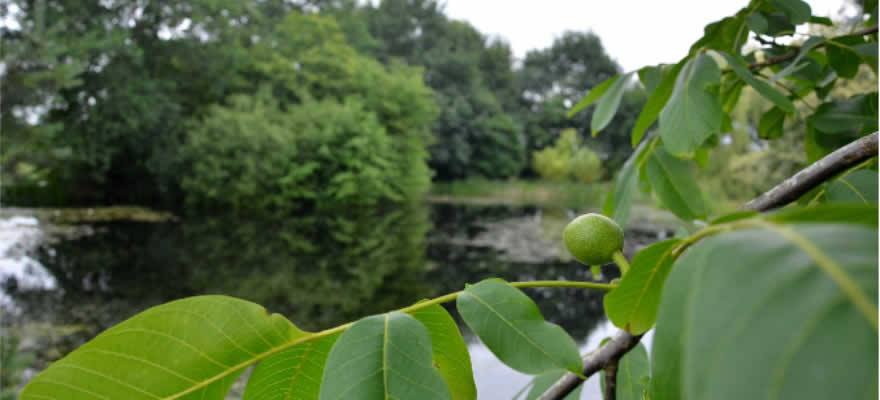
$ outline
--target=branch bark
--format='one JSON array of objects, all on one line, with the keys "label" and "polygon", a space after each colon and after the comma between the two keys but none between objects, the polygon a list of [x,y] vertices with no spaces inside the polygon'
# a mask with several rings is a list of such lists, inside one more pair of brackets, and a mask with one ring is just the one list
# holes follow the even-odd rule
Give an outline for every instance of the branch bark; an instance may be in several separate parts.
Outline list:
[{"label": "branch bark", "polygon": [[[585,360],[583,364],[583,376],[588,377],[604,368],[612,361],[616,364],[622,356],[637,345],[641,339],[642,335],[635,336],[625,331],[619,331],[612,339]],[[558,400],[563,398],[580,385],[583,381],[576,375],[572,373],[568,373],[541,395],[538,400]]]},{"label": "branch bark", "polygon": [[[800,53],[800,46],[788,53],[774,57],[762,62],[751,63],[748,67],[752,70],[759,69],[764,67],[781,63],[795,58]],[[875,26],[863,29],[844,36],[852,36],[861,35],[861,36],[873,34],[878,32],[878,26]],[[821,43],[813,49],[817,49],[825,45],[825,43]],[[830,38],[833,40],[837,38]]]},{"label": "branch bark", "polygon": [[619,360],[611,358],[604,368],[605,372],[605,383],[604,400],[616,400],[616,379],[618,370]]},{"label": "branch bark", "polygon": [[878,133],[874,132],[873,134],[863,137],[837,150],[807,167],[778,185],[744,205],[741,209],[745,210],[768,211],[785,205],[796,200],[806,193],[835,175],[868,159],[878,155]]},{"label": "branch bark", "polygon": [[[768,211],[790,203],[833,176],[878,154],[878,131],[844,146],[807,167],[783,182],[740,208],[744,210]],[[619,331],[612,339],[586,359],[584,360],[582,373],[585,378],[612,364],[617,364],[622,357],[639,343],[642,335],[635,336],[625,331]],[[538,400],[561,400],[584,381],[574,373],[567,373],[544,393]]]}]

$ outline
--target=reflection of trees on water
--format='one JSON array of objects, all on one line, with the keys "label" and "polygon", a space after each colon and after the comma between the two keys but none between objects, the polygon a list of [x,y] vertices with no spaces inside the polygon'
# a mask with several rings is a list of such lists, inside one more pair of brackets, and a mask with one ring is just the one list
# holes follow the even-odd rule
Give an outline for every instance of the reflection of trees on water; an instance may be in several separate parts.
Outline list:
[{"label": "reflection of trees on water", "polygon": [[[474,283],[486,278],[499,277],[509,281],[552,280],[593,280],[589,269],[575,262],[564,262],[552,259],[540,264],[509,261],[503,251],[491,247],[465,244],[468,239],[472,239],[482,232],[481,227],[493,221],[526,216],[534,216],[540,211],[535,209],[512,207],[474,207],[434,206],[433,214],[434,229],[431,236],[428,257],[432,265],[429,280],[435,284],[440,292],[460,291],[466,283]],[[604,317],[601,292],[569,288],[530,288],[524,290],[538,305],[547,320],[563,325],[576,339],[583,339]],[[618,276],[615,267],[604,267],[603,276],[613,278]]]},{"label": "reflection of trees on water", "polygon": [[58,243],[40,253],[38,259],[57,279],[59,290],[49,293],[14,291],[10,293],[26,314],[39,315],[49,310],[57,324],[84,324],[103,329],[148,307],[182,297],[203,294],[225,294],[250,300],[266,306],[270,311],[282,313],[303,329],[323,328],[413,302],[434,292],[424,279],[425,235],[429,228],[426,209],[408,208],[388,213],[365,212],[266,220],[225,218],[194,219],[174,224],[117,224],[104,226],[102,233],[80,239]]},{"label": "reflection of trees on water", "polygon": [[[543,263],[512,261],[509,252],[472,239],[486,232],[487,227],[509,229],[509,225],[497,222],[535,218],[538,211],[530,208],[441,206],[432,207],[430,221],[427,208],[409,208],[383,213],[361,210],[333,215],[270,219],[204,218],[157,224],[113,224],[98,226],[96,235],[52,244],[36,257],[57,280],[58,290],[6,290],[27,318],[59,325],[82,327],[59,348],[60,355],[114,324],[149,307],[183,297],[201,294],[225,294],[250,300],[286,316],[303,329],[317,330],[410,304],[422,299],[463,289],[465,284],[492,277],[515,281],[554,279],[593,280],[588,268],[578,264],[549,258]],[[546,318],[563,326],[577,339],[584,338],[602,318],[602,293],[579,289],[548,288],[524,290],[536,301]],[[606,279],[616,277],[616,267],[604,268]]]}]

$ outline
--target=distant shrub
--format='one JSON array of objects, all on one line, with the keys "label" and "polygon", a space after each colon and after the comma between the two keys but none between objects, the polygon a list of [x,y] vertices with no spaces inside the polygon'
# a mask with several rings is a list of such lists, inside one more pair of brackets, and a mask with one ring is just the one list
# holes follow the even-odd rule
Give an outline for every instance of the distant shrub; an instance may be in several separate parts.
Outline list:
[{"label": "distant shrub", "polygon": [[533,167],[543,179],[555,181],[573,181],[581,183],[592,183],[598,181],[602,174],[601,161],[596,153],[580,142],[574,129],[566,129],[561,134],[553,146],[533,153]]},{"label": "distant shrub", "polygon": [[238,96],[231,98],[231,106],[216,106],[189,132],[184,151],[191,163],[182,183],[188,204],[194,207],[287,211],[308,207],[328,209],[362,205],[374,205],[384,200],[399,201],[418,194],[396,179],[399,175],[396,171],[402,166],[392,139],[374,114],[364,109],[361,101],[351,100],[341,104],[333,101],[307,101],[283,111],[269,96],[262,93],[255,96]]}]

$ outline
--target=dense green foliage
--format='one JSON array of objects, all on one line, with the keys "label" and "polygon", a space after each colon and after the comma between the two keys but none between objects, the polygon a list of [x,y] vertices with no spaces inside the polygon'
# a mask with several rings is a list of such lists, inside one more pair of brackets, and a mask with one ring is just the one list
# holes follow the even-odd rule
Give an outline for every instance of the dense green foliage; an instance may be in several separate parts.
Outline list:
[{"label": "dense green foliage", "polygon": [[[763,206],[710,219],[713,206],[698,184],[695,168],[708,166],[717,147],[735,137],[732,115],[746,84],[773,105],[760,116],[756,135],[765,141],[785,138],[786,120],[804,133],[800,138],[808,163],[868,134],[876,141],[878,125],[876,86],[840,96],[833,88],[857,77],[860,70],[877,71],[877,4],[865,2],[864,13],[844,35],[811,34],[801,43],[779,44],[775,38],[793,35],[795,25],[832,23],[800,0],[753,0],[736,14],[705,26],[705,34],[675,66],[659,65],[621,74],[610,63],[607,75],[596,78],[570,112],[591,111],[590,135],[612,136],[613,115],[625,105],[627,79],[637,75],[649,94],[626,142],[636,148],[620,169],[602,211],[611,227],[625,226],[635,193],[642,189],[690,226],[676,237],[637,251],[631,266],[618,251],[612,255],[623,277],[610,283],[557,280],[513,282],[489,278],[458,291],[317,332],[304,332],[286,318],[249,301],[221,296],[198,296],[159,305],[118,324],[47,368],[27,385],[21,397],[111,398],[222,399],[235,379],[251,365],[258,365],[244,397],[276,400],[295,390],[300,397],[313,399],[476,398],[464,343],[439,304],[454,301],[462,320],[498,358],[512,368],[537,377],[531,388],[541,388],[566,371],[579,375],[609,367],[606,361],[583,360],[572,335],[544,318],[534,301],[518,289],[526,287],[565,287],[608,291],[603,307],[611,322],[625,332],[594,352],[617,351],[622,369],[616,399],[811,399],[877,397],[878,277],[877,153],[827,180],[783,209]],[[398,131],[383,107],[375,107],[369,90],[359,92],[347,84],[352,51],[333,38],[344,34],[323,17],[290,16],[314,36],[290,35],[288,41],[255,46],[248,73],[266,85],[204,112],[194,121],[212,126],[188,138],[192,153],[210,152],[215,163],[232,149],[211,134],[220,130],[270,165],[264,149],[281,143],[294,151],[314,143],[368,157],[347,139],[366,141],[377,157],[358,160],[365,171],[382,170],[389,149],[418,123]],[[366,9],[372,19],[393,14],[375,11],[396,5],[407,19],[366,25],[380,42],[358,41],[393,67],[396,58],[416,54],[435,63],[425,63],[425,80],[437,93],[441,114],[432,131],[440,141],[472,133],[443,112],[468,108],[454,91],[482,83],[467,60],[483,43],[467,24],[446,21],[433,2],[401,1]],[[372,201],[402,194],[372,173],[358,179],[368,198],[350,198],[346,179],[315,192],[297,192],[301,185],[284,186],[310,172],[307,164],[299,170],[266,169],[270,180],[253,171],[230,207],[242,207],[254,185],[276,186],[297,201],[312,195],[323,203]],[[208,164],[189,177],[198,201],[214,202],[210,182],[227,180]],[[656,326],[651,352],[614,342],[620,336],[628,341]],[[346,158],[322,158],[320,147],[309,155],[340,170],[336,177],[350,172]],[[541,103],[558,89],[554,85],[532,90],[532,101]],[[562,80],[585,78],[576,70],[552,70]],[[450,51],[465,43],[477,43],[473,51]],[[223,168],[260,169],[263,162]],[[760,38],[757,45],[744,47],[751,33]],[[454,161],[465,166],[476,151]],[[439,169],[443,175],[459,176],[455,169]],[[577,135],[571,132],[562,143],[573,144]],[[332,233],[350,234],[344,223]],[[289,54],[298,59],[290,75]],[[357,95],[340,101],[340,94],[353,91]],[[586,35],[587,48],[601,48]],[[244,125],[261,127],[255,133],[239,127]],[[306,141],[289,131],[306,133]]]},{"label": "dense green foliage", "polygon": [[[641,89],[620,81],[620,113],[606,113],[609,135],[589,138],[590,112],[568,119],[565,109],[603,79],[620,71],[594,34],[568,32],[549,48],[530,52],[519,68],[507,42],[481,33],[467,23],[447,18],[440,3],[433,0],[387,0],[375,4],[350,1],[266,1],[254,6],[219,0],[195,0],[179,3],[122,1],[98,3],[75,0],[37,0],[22,2],[11,19],[19,25],[3,27],[4,53],[3,117],[4,145],[0,153],[6,202],[49,205],[132,203],[178,209],[246,208],[250,211],[286,211],[313,207],[319,199],[336,198],[329,207],[416,198],[426,191],[427,181],[466,178],[498,179],[532,175],[531,154],[551,145],[565,128],[574,128],[613,170],[629,155],[626,135],[644,95]],[[360,132],[373,139],[353,140],[354,153],[332,155],[333,160],[316,172],[304,141],[326,144],[327,137],[288,121],[318,109],[326,119],[343,112],[342,120],[372,115],[376,122]],[[279,149],[266,176],[253,178],[261,153],[253,147],[295,143],[298,149]],[[353,189],[318,189],[310,185],[337,186],[353,178],[348,173],[357,165],[370,165],[368,182]],[[234,161],[216,152],[246,139],[255,141],[235,153]],[[380,140],[390,153],[372,156],[363,146]],[[350,190],[364,191],[362,201],[351,203]],[[351,134],[351,130],[322,123],[323,128]],[[206,143],[208,137],[223,137],[218,143]],[[591,167],[590,173],[580,181],[595,181]],[[593,165],[594,157],[577,161]],[[291,111],[300,116],[280,117]]]},{"label": "dense green foliage", "polygon": [[533,168],[544,180],[557,181],[572,181],[587,184],[597,182],[602,174],[601,160],[597,154],[579,140],[575,129],[567,129],[562,131],[552,147],[547,147],[542,150],[533,153]]}]

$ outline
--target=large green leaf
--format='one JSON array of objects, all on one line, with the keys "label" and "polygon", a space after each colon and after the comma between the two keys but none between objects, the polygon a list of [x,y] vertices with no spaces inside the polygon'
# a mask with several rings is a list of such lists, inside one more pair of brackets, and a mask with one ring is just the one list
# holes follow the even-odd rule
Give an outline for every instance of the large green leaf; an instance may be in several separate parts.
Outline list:
[{"label": "large green leaf", "polygon": [[811,8],[809,4],[801,0],[769,0],[769,2],[775,6],[780,11],[784,14],[793,25],[798,25],[809,21],[811,16]]},{"label": "large green leaf", "polygon": [[264,308],[254,303],[223,296],[200,296],[179,300],[151,308],[111,328],[52,365],[31,381],[21,394],[22,399],[56,398],[73,399],[224,399],[232,383],[250,365],[262,357],[284,345],[307,335],[278,314],[268,314]]},{"label": "large green leaf", "polygon": [[795,30],[795,26],[789,22],[787,18],[784,14],[779,12],[773,13],[754,12],[746,17],[747,24],[751,29],[757,33],[773,36],[778,36],[791,35]]},{"label": "large green leaf", "polygon": [[[526,396],[525,400],[536,400],[564,375],[567,371],[561,369],[544,373],[536,376],[531,383],[531,386]],[[583,385],[578,385],[578,387],[563,398],[565,400],[579,400],[582,391]]]},{"label": "large green leaf", "polygon": [[[631,350],[620,359],[618,366],[616,384],[616,400],[644,400],[646,391],[648,390],[650,382],[650,361],[646,350],[643,344],[639,343],[636,347]],[[603,393],[605,389],[605,370],[600,371],[600,387]]]},{"label": "large green leaf", "polygon": [[545,321],[539,309],[531,299],[519,290],[499,279],[490,279],[468,286],[457,299],[457,308],[464,321],[502,362],[514,369],[529,374],[538,374],[562,368],[579,374],[582,365],[577,347],[573,339],[559,326]]},{"label": "large green leaf", "polygon": [[596,101],[600,99],[611,86],[621,78],[617,75],[612,77],[592,88],[588,94],[572,107],[567,114],[567,117],[570,118],[577,113],[589,106]]},{"label": "large green leaf", "polygon": [[[840,77],[851,79],[855,77],[862,62],[862,55],[849,45],[856,45],[863,44],[864,40],[859,36],[848,36],[826,41],[825,49],[828,56],[828,63]],[[876,44],[874,44],[873,48],[877,48]]]},{"label": "large green leaf", "polygon": [[648,156],[644,164],[645,172],[653,188],[665,206],[674,214],[684,220],[691,220],[703,217],[707,214],[706,207],[700,190],[693,174],[686,162],[667,153],[662,147],[658,146]]},{"label": "large green leaf", "polygon": [[653,123],[664,108],[668,101],[672,93],[679,72],[690,58],[686,57],[673,66],[665,72],[663,78],[646,102],[639,115],[632,131],[631,141],[634,148],[640,143],[647,130]]},{"label": "large green leaf", "polygon": [[726,53],[721,53],[726,59],[729,65],[736,74],[763,96],[775,104],[787,113],[795,113],[796,109],[793,103],[783,94],[763,80],[754,76],[749,70],[743,59],[737,55],[733,55]]},{"label": "large green leaf", "polygon": [[316,340],[303,343],[282,351],[260,361],[250,375],[242,400],[286,400],[290,399],[307,400],[319,400],[320,386],[324,368],[329,352],[340,335],[336,334]]},{"label": "large green leaf", "polygon": [[778,222],[801,222],[840,223],[861,224],[874,227],[878,227],[878,208],[876,204],[870,205],[847,203],[826,203],[818,207],[810,208],[786,208],[766,216],[767,220]]},{"label": "large green leaf", "polygon": [[663,294],[653,345],[651,399],[694,399],[872,399],[877,398],[877,280],[878,230],[858,225],[820,224],[800,224],[782,225],[767,223],[759,227],[717,235],[695,245],[676,262]]},{"label": "large green leaf", "polygon": [[596,136],[598,132],[606,127],[610,123],[618,108],[622,98],[627,81],[629,80],[630,74],[624,74],[609,87],[606,93],[602,96],[592,117],[591,126],[592,136]]},{"label": "large green leaf", "polygon": [[665,65],[661,64],[656,66],[646,66],[638,70],[639,79],[645,89],[646,93],[650,96],[658,86],[663,78],[663,74]]},{"label": "large green leaf", "polygon": [[877,129],[878,121],[878,107],[877,92],[855,96],[848,98],[824,103],[807,119],[817,130],[829,134],[841,134],[856,135]]},{"label": "large green leaf", "polygon": [[321,383],[320,400],[358,399],[450,399],[450,394],[442,375],[432,365],[432,347],[429,332],[421,323],[409,315],[397,311],[360,319],[344,332],[330,351]]},{"label": "large green leaf", "polygon": [[466,344],[455,322],[442,306],[434,305],[411,312],[411,315],[419,321],[427,328],[431,338],[434,365],[444,377],[453,400],[472,400],[477,398],[476,388],[474,380],[470,357]]},{"label": "large green leaf", "polygon": [[749,33],[746,27],[746,19],[741,12],[735,16],[727,17],[709,24],[704,27],[704,35],[690,47],[690,54],[694,55],[703,49],[712,49],[726,52],[739,53],[741,47],[745,43]]},{"label": "large green leaf", "polygon": [[710,86],[716,86],[720,84],[720,70],[711,56],[704,54],[699,54],[687,62],[678,73],[672,95],[660,114],[659,131],[667,148],[672,154],[679,155],[690,154],[711,135],[720,131],[723,113],[721,104],[716,93],[711,90]]},{"label": "large green leaf", "polygon": [[829,183],[826,188],[826,194],[828,201],[835,202],[848,202],[864,204],[872,204],[876,205],[878,202],[878,172],[870,170],[858,170],[837,179]]},{"label": "large green leaf", "polygon": [[639,251],[632,260],[630,270],[621,280],[616,288],[604,297],[604,308],[609,319],[618,327],[636,335],[646,332],[654,325],[665,280],[675,260],[672,251],[681,240],[672,239],[653,244]]}]

